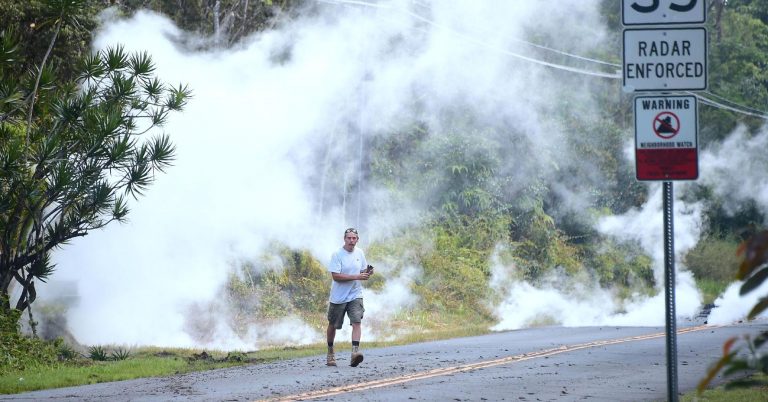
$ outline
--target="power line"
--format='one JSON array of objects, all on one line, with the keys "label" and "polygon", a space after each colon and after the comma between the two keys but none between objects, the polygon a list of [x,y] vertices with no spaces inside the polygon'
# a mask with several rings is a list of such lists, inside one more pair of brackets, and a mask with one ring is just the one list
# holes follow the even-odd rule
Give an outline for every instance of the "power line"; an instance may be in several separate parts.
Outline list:
[{"label": "power line", "polygon": [[737,103],[721,96],[708,91],[701,91],[704,93],[710,96],[712,96],[721,100],[744,109],[749,110],[755,113],[761,114],[765,114],[765,112],[761,110],[755,109],[748,106]]},{"label": "power line", "polygon": [[581,60],[614,67],[623,67],[619,64],[613,63],[586,57],[554,49],[548,47],[523,40],[514,38],[511,38],[512,40],[523,43],[527,45],[549,51],[554,53]]},{"label": "power line", "polygon": [[738,109],[712,100],[705,97],[700,94],[689,92],[686,93],[696,96],[702,103],[710,106],[731,111],[763,119],[768,121],[768,115],[761,113],[755,113],[743,110]]},{"label": "power line", "polygon": [[[495,51],[526,61],[556,69],[602,78],[617,79],[623,79],[622,75],[617,73],[613,74],[577,68],[549,62],[526,56],[504,49],[437,23],[410,10],[358,0],[316,0],[320,2],[339,5],[353,5],[389,9],[406,14],[413,18],[439,29],[445,30],[465,40]],[[763,111],[739,104],[728,99],[708,91],[703,91],[704,94],[720,99],[735,106],[730,106],[708,98],[701,94],[688,92],[694,95],[705,104],[714,107],[763,119],[768,120],[768,114]],[[619,68],[623,66],[618,64],[590,58],[562,51],[513,37],[512,40],[537,48],[580,60]]]},{"label": "power line", "polygon": [[[582,56],[552,48],[521,39],[512,37],[510,40],[528,45],[529,46],[537,48],[548,51],[554,53],[581,60],[609,66],[621,68],[623,66],[620,64],[614,63]],[[421,6],[426,8],[428,6],[424,4],[418,4]],[[414,0],[414,3],[420,3],[418,0]]]},{"label": "power line", "polygon": [[359,5],[378,8],[390,8],[392,7],[380,5],[376,3],[372,3],[364,1],[350,0],[316,0],[319,2],[332,4],[339,5],[345,4],[354,5]]},{"label": "power line", "polygon": [[[437,23],[429,19],[409,10],[362,1],[356,0],[316,0],[324,3],[358,5],[387,9],[401,12],[436,28],[447,31],[468,41],[501,53],[533,63],[553,68],[581,74],[606,78],[616,79],[621,77],[620,75],[588,70],[549,62],[522,55],[490,44],[486,42]],[[567,53],[531,43],[523,40],[515,39],[516,40],[534,46],[568,55]],[[596,60],[574,55],[569,56],[604,64],[613,65],[610,63]]]},{"label": "power line", "polygon": [[480,40],[440,25],[426,18],[407,10],[405,12],[413,17],[437,28],[446,30],[469,41],[490,49],[527,61],[553,68],[588,75],[606,78],[621,78],[616,74],[612,74],[587,70],[572,67],[548,62],[525,56],[491,45],[486,42]]}]

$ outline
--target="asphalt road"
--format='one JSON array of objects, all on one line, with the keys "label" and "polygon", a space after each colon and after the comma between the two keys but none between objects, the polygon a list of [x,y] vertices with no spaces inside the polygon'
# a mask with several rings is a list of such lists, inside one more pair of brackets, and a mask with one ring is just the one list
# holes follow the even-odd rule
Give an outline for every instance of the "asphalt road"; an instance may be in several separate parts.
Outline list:
[{"label": "asphalt road", "polygon": [[[667,373],[664,328],[638,327],[584,327],[578,328],[546,327],[505,332],[482,336],[365,350],[365,361],[357,368],[348,367],[349,350],[337,352],[338,367],[325,367],[325,355],[292,360],[159,378],[141,379],[0,396],[0,401],[247,401],[272,400],[369,401],[659,401],[667,400]],[[677,339],[678,355],[678,389],[681,393],[694,389],[709,367],[721,354],[724,341],[731,337],[768,330],[768,322],[762,321],[725,326],[680,326]]]}]

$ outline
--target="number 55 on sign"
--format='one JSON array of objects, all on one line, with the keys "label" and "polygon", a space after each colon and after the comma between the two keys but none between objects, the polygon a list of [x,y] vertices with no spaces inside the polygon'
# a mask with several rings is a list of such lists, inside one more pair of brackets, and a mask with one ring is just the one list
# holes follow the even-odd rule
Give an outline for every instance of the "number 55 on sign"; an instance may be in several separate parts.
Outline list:
[{"label": "number 55 on sign", "polygon": [[622,21],[623,25],[659,25],[682,24],[703,24],[706,20],[706,0],[622,0]]}]

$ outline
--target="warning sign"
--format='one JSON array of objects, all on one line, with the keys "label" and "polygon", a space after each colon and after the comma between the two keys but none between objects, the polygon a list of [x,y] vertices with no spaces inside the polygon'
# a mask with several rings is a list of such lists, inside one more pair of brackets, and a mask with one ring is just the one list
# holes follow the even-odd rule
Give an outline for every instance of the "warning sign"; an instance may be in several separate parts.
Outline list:
[{"label": "warning sign", "polygon": [[695,96],[640,96],[635,98],[635,132],[636,154],[636,180],[660,180],[664,181],[677,180],[694,180],[698,179],[697,108],[697,100]]}]

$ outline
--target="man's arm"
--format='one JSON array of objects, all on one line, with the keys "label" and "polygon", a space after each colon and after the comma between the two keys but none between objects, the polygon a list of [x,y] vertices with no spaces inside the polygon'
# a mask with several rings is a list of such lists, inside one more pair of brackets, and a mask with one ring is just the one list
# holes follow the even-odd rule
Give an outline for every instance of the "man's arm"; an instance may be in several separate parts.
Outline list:
[{"label": "man's arm", "polygon": [[334,281],[341,282],[351,281],[356,280],[369,280],[370,274],[366,272],[361,273],[357,274],[346,274],[331,272],[332,277]]}]

